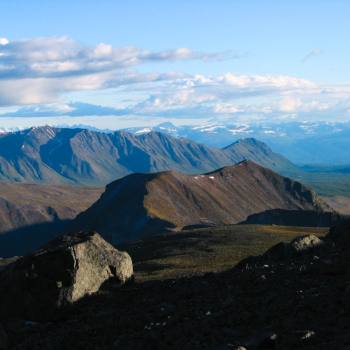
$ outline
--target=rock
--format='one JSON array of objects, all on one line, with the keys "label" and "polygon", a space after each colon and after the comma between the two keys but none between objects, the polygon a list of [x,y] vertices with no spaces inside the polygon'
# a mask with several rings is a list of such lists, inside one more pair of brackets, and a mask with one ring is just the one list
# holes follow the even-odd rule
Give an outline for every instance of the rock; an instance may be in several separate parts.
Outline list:
[{"label": "rock", "polygon": [[308,252],[323,245],[324,241],[320,239],[316,236],[311,234],[312,235],[301,236],[296,238],[289,243],[282,242],[277,244],[268,250],[262,257],[269,260],[281,260],[288,259],[296,255]]},{"label": "rock", "polygon": [[297,252],[303,252],[317,247],[323,244],[324,242],[316,236],[311,234],[312,235],[303,236],[295,238],[290,244],[290,247]]},{"label": "rock", "polygon": [[307,332],[306,330],[302,336],[301,335],[301,340],[307,340],[314,336],[315,336],[315,332],[313,331],[307,330]]},{"label": "rock", "polygon": [[52,242],[41,250],[29,256],[21,258],[0,273],[1,280],[0,295],[4,307],[1,307],[0,315],[4,317],[19,317],[31,320],[53,317],[57,308],[77,301],[85,296],[97,292],[104,283],[111,279],[119,284],[123,284],[133,276],[133,266],[130,256],[124,252],[120,252],[94,232],[81,232],[74,234],[62,236]]},{"label": "rock", "polygon": [[313,345],[315,345],[316,332],[311,330],[291,330],[286,332],[279,338],[281,338],[278,344],[278,348],[285,349],[299,349]]}]

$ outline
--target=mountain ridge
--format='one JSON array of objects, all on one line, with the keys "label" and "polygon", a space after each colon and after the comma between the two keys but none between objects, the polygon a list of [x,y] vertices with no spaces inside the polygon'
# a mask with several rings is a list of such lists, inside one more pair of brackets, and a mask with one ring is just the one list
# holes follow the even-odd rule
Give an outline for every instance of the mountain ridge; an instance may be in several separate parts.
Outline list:
[{"label": "mountain ridge", "polygon": [[178,137],[187,137],[197,142],[203,143],[209,146],[220,147],[224,147],[237,138],[255,138],[264,142],[297,165],[313,164],[334,165],[343,164],[347,165],[350,164],[350,158],[347,149],[350,132],[350,122],[302,121],[275,121],[241,122],[220,121],[213,119],[198,125],[175,125],[169,122],[163,123],[150,127],[131,127],[125,130],[138,134],[152,130],[157,130]]},{"label": "mountain ridge", "polygon": [[282,176],[251,161],[243,161],[233,166],[226,166],[214,171],[198,175],[189,175],[173,171],[167,171],[149,174],[131,174],[108,185],[98,201],[78,216],[73,225],[74,230],[81,229],[96,230],[109,240],[113,242],[137,240],[142,237],[165,231],[180,230],[189,226],[204,225],[208,226],[229,225],[243,221],[250,215],[272,209],[303,210],[311,210],[320,212],[333,211],[330,207],[324,202],[310,189],[298,182]]},{"label": "mountain ridge", "polygon": [[10,133],[0,134],[0,180],[5,181],[60,184],[97,185],[104,185],[116,179],[134,172],[156,172],[166,170],[175,170],[187,173],[199,173],[206,172],[247,159],[249,159],[280,172],[298,168],[285,158],[275,153],[263,143],[253,139],[239,140],[222,149],[209,147],[184,138],[176,138],[166,134],[153,131],[146,134],[135,135],[124,131],[117,131],[113,133],[98,132],[85,129],[53,128],[45,125],[45,127],[35,127],[21,131]]}]

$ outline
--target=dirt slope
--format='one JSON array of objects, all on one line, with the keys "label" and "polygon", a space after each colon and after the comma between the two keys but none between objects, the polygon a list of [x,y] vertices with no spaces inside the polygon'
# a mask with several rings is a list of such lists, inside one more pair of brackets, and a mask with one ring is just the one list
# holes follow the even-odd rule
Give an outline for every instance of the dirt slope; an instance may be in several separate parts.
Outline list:
[{"label": "dirt slope", "polygon": [[95,201],[96,201],[103,190],[100,188],[88,188],[64,186],[55,186],[15,183],[8,183],[0,182],[0,234],[11,230],[30,225],[51,222],[58,220],[64,220],[73,219],[77,214],[86,209]]},{"label": "dirt slope", "polygon": [[133,240],[165,230],[178,230],[188,226],[205,225],[225,225],[238,223],[246,219],[249,215],[272,209],[307,210],[327,211],[331,209],[309,189],[301,184],[292,180],[279,175],[250,161],[244,161],[235,166],[225,167],[216,171],[202,175],[195,175],[191,176],[176,172],[165,172],[150,174],[134,174],[114,182],[107,186],[106,190],[99,200],[85,212],[79,215],[75,223],[75,229],[94,229],[101,233],[108,239],[116,242]]}]

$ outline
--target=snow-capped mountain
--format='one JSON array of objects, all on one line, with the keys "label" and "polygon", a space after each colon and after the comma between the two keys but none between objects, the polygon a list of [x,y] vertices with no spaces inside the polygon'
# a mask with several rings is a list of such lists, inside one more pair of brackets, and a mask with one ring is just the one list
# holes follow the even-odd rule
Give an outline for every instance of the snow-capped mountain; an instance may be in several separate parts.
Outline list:
[{"label": "snow-capped mountain", "polygon": [[274,149],[288,158],[294,163],[303,164],[350,164],[350,154],[348,150],[350,143],[350,123],[330,122],[297,122],[271,123],[224,123],[213,121],[197,125],[176,126],[171,123],[163,123],[151,128],[147,127],[132,128],[126,129],[130,132],[138,134],[146,133],[152,131],[160,131],[178,137],[185,137],[210,146],[223,147],[241,138],[255,138],[265,142]]}]

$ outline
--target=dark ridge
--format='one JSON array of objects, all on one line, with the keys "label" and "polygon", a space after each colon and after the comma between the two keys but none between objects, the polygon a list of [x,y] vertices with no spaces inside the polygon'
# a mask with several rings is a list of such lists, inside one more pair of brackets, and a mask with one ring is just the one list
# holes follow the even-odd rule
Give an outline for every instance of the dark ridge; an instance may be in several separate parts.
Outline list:
[{"label": "dark ridge", "polygon": [[274,209],[272,210],[267,210],[263,212],[257,213],[251,215],[245,220],[240,224],[251,224],[274,225],[292,226],[317,227],[329,227],[333,226],[347,218],[335,212],[309,211],[311,210],[294,210]]}]

